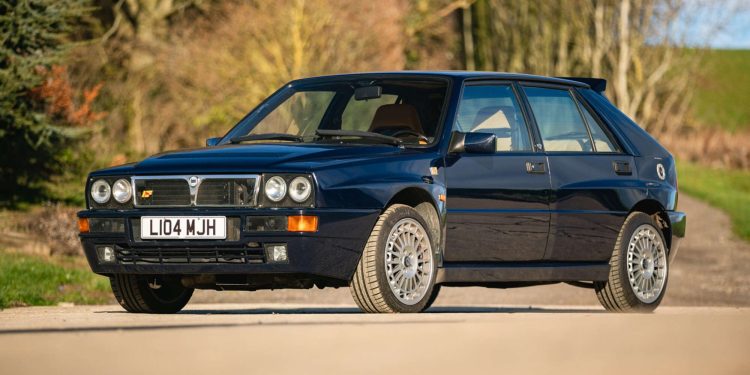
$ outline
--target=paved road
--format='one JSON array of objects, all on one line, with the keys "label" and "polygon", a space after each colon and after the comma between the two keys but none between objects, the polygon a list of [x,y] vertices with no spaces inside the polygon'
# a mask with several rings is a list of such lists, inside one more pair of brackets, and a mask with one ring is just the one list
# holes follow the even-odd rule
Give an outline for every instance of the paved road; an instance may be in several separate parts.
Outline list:
[{"label": "paved road", "polygon": [[562,284],[509,290],[477,288],[445,288],[429,313],[417,315],[359,315],[347,289],[229,292],[198,291],[183,314],[169,316],[125,314],[119,306],[27,308],[0,311],[0,374],[175,373],[235,373],[288,374],[331,373],[460,374],[511,372],[638,374],[750,374],[750,308],[730,308],[750,305],[750,245],[732,236],[726,215],[698,201],[682,197],[680,205],[691,217],[687,237],[673,265],[666,298],[656,314],[626,315],[604,313],[592,291]]},{"label": "paved road", "polygon": [[439,307],[420,315],[365,315],[348,306],[241,304],[202,305],[193,304],[181,314],[169,316],[126,314],[117,306],[29,308],[10,309],[0,312],[0,374],[116,374],[137,373],[226,374],[234,373],[285,374],[333,373],[422,374],[464,374],[509,372],[640,374],[750,374],[750,309],[665,307],[652,314],[606,314],[597,306],[498,307],[494,306]]}]

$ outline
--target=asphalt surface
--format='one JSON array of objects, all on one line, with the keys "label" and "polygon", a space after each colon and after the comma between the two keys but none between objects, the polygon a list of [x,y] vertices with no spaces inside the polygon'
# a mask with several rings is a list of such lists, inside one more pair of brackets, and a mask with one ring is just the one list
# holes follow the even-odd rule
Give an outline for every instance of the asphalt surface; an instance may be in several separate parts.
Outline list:
[{"label": "asphalt surface", "polygon": [[257,374],[409,374],[530,373],[582,374],[750,374],[750,309],[665,307],[652,314],[606,314],[599,306],[586,307],[542,306],[533,308],[500,306],[439,307],[422,314],[361,315],[354,307],[275,304],[231,304],[209,305],[194,304],[178,315],[140,315],[124,313],[119,306],[17,308],[0,312],[0,374],[116,374],[137,373],[226,374],[240,373]]},{"label": "asphalt surface", "polygon": [[504,290],[480,288],[443,288],[434,308],[421,315],[366,315],[358,312],[347,289],[229,292],[197,291],[184,312],[176,315],[143,315],[126,313],[118,306],[86,306],[17,308],[0,311],[0,374],[148,374],[152,373],[209,374],[339,374],[405,374],[541,373],[572,374],[750,374],[750,245],[731,235],[729,220],[722,212],[683,195],[679,205],[689,214],[688,234],[671,269],[669,283],[663,305],[653,314],[605,314],[592,291],[563,284]]}]

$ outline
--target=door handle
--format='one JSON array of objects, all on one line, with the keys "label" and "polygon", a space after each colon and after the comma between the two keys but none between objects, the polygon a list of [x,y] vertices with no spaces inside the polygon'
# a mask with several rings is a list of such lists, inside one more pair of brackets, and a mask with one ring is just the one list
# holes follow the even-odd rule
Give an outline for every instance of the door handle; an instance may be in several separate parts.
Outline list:
[{"label": "door handle", "polygon": [[632,171],[631,167],[629,163],[624,161],[614,161],[613,164],[613,168],[616,174],[621,175],[632,175]]},{"label": "door handle", "polygon": [[542,174],[546,173],[546,167],[544,162],[535,162],[527,161],[526,164],[526,169],[527,173],[536,174]]}]

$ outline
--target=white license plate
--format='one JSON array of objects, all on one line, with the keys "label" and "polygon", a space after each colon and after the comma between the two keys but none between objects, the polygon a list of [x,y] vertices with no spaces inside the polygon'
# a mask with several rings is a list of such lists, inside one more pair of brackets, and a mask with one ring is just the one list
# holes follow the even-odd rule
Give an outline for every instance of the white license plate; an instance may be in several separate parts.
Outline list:
[{"label": "white license plate", "polygon": [[215,216],[211,217],[198,217],[179,216],[175,217],[141,217],[141,239],[226,239],[226,217]]}]

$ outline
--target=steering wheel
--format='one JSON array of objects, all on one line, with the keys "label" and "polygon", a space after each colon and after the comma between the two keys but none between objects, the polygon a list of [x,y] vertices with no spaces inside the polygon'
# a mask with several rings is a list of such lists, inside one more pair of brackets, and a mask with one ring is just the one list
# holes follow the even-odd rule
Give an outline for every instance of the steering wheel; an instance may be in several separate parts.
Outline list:
[{"label": "steering wheel", "polygon": [[408,135],[416,137],[421,141],[424,141],[425,143],[429,143],[429,139],[425,136],[415,131],[408,129],[403,129],[397,131],[390,135],[393,137],[398,137],[402,135]]}]

